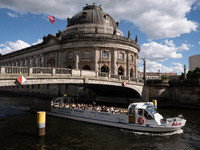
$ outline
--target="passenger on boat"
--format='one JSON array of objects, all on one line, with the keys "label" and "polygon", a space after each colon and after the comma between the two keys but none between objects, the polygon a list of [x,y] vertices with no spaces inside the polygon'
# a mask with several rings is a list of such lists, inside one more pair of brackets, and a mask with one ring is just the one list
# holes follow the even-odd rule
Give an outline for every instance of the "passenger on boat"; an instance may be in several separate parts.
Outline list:
[{"label": "passenger on boat", "polygon": [[105,106],[104,104],[101,108],[101,111],[104,112],[105,112]]},{"label": "passenger on boat", "polygon": [[113,106],[111,106],[110,111],[112,113],[114,113],[115,110],[114,110]]}]

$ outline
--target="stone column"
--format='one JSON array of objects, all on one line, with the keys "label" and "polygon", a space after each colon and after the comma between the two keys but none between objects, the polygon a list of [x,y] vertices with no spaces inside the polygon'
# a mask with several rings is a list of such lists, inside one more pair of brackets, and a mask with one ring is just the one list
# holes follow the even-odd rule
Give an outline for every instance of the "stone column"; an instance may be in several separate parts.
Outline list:
[{"label": "stone column", "polygon": [[44,67],[48,67],[47,64],[48,58],[47,57],[47,53],[45,53],[44,56]]},{"label": "stone column", "polygon": [[116,65],[117,59],[117,49],[115,48],[113,48],[111,58],[111,73],[117,75],[117,63]]},{"label": "stone column", "polygon": [[77,49],[75,49],[75,69],[78,69],[76,70],[80,69],[79,66],[79,50]]},{"label": "stone column", "polygon": [[99,52],[97,47],[94,47],[94,57],[93,55],[94,61],[94,69],[95,71],[99,71],[98,66],[99,56],[100,58]]},{"label": "stone column", "polygon": [[127,69],[126,74],[126,76],[130,77],[130,63],[129,52],[127,50],[126,55],[127,55],[126,60],[127,58],[126,63],[127,61],[126,66],[126,71]]},{"label": "stone column", "polygon": [[55,67],[58,67],[58,51],[56,49],[55,54]]},{"label": "stone column", "polygon": [[57,61],[58,61],[57,67],[60,68],[62,68],[61,63],[61,50],[59,50],[58,53]]},{"label": "stone column", "polygon": [[138,70],[137,65],[138,67],[137,60],[137,55],[137,54],[133,56],[135,56],[134,61],[135,59],[134,64],[134,70],[133,71],[135,72],[133,77],[138,78]]}]

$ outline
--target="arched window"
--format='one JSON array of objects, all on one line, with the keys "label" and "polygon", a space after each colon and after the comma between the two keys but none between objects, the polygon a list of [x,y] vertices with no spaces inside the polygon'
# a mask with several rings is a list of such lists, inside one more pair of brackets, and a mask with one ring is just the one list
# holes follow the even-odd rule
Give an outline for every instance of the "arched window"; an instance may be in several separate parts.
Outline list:
[{"label": "arched window", "polygon": [[27,60],[24,60],[24,66],[27,66]]},{"label": "arched window", "polygon": [[131,62],[133,62],[133,55],[131,55],[130,58]]},{"label": "arched window", "polygon": [[103,65],[101,68],[101,72],[108,72],[109,74],[109,67],[107,65]]},{"label": "arched window", "polygon": [[40,63],[43,63],[44,61],[44,57],[42,55],[40,58]]},{"label": "arched window", "polygon": [[90,66],[86,65],[84,65],[82,69],[85,70],[91,70]]},{"label": "arched window", "polygon": [[29,64],[31,67],[32,63],[32,59],[29,59]]},{"label": "arched window", "polygon": [[124,69],[121,65],[118,69],[118,75],[124,75]]},{"label": "arched window", "polygon": [[51,59],[49,59],[47,63],[48,65],[48,67],[55,67],[55,61],[52,57]]}]

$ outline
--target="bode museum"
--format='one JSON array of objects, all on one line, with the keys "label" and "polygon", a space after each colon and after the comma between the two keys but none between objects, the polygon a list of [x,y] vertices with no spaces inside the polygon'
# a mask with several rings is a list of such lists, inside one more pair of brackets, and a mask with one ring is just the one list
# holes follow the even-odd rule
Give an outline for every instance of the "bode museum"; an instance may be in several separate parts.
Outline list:
[{"label": "bode museum", "polygon": [[49,34],[49,35],[43,37],[43,42],[39,44],[35,45],[4,55],[0,55],[0,66],[41,67],[72,68],[70,69],[88,70],[104,72],[109,73],[113,75],[120,75],[134,78],[138,78],[138,72],[137,63],[138,55],[140,48],[137,43],[137,35],[134,40],[130,38],[130,32],[128,32],[128,37],[123,36],[123,32],[119,30],[119,22],[114,20],[108,13],[103,12],[101,6],[91,5],[86,5],[81,12],[76,14],[72,17],[67,19],[68,22],[66,27],[63,31],[59,31],[56,35]]},{"label": "bode museum", "polygon": [[124,37],[122,32],[118,29],[119,23],[114,20],[110,15],[102,11],[102,9],[100,6],[92,5],[86,5],[81,12],[77,13],[72,17],[67,19],[68,21],[67,27],[63,31],[59,31],[55,36],[50,34],[43,37],[43,42],[39,44],[1,56],[0,59],[0,66],[18,66],[41,67],[47,67],[68,68],[99,71],[113,74],[117,74],[137,78],[137,59],[140,48],[137,44],[137,36],[135,40],[130,39],[130,32],[128,37]]}]

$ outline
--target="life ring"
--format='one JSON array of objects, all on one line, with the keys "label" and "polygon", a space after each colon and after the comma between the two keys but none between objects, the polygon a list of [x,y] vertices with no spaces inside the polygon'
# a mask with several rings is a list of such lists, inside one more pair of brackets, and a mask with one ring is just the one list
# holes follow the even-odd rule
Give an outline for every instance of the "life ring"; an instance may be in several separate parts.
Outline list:
[{"label": "life ring", "polygon": [[141,118],[138,118],[138,123],[141,124],[141,125],[145,123],[145,121],[143,117],[139,117]]}]

